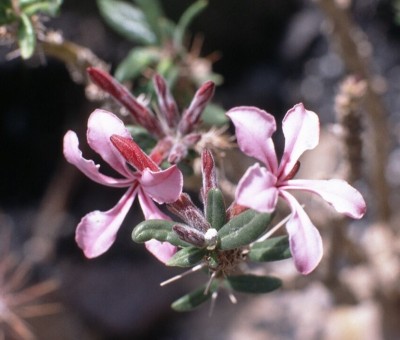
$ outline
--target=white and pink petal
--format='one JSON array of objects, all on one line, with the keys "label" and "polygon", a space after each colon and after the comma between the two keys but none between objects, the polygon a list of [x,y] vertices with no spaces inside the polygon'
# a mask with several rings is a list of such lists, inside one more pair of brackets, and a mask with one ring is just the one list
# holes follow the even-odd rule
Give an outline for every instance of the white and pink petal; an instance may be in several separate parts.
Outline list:
[{"label": "white and pink petal", "polygon": [[311,273],[317,266],[321,260],[323,253],[323,246],[320,234],[296,199],[290,194],[286,192],[281,192],[281,196],[287,201],[291,208],[292,212],[291,216],[286,225],[286,227],[289,237],[290,250],[297,270],[304,275]]},{"label": "white and pink petal", "polygon": [[155,201],[160,204],[165,203],[171,203],[177,200],[182,192],[183,182],[183,176],[181,172],[175,164],[167,169],[158,171],[152,171],[146,168],[143,172],[140,180],[141,186],[144,192],[148,195]]},{"label": "white and pink petal", "polygon": [[253,157],[264,163],[268,170],[274,173],[276,173],[278,165],[274,144],[271,137],[276,130],[276,123],[274,117],[270,114],[262,110],[255,107],[247,107],[246,106],[233,108],[225,114],[232,120],[236,130],[236,136],[239,147],[246,155]]},{"label": "white and pink petal", "polygon": [[99,256],[107,251],[115,241],[117,233],[121,225],[133,203],[138,188],[132,185],[128,190],[114,207],[106,212],[94,211],[83,217],[76,230],[75,238],[78,245],[83,251],[86,257],[91,258]]},{"label": "white and pink petal", "polygon": [[110,139],[112,135],[116,135],[127,138],[131,138],[131,136],[121,120],[112,113],[105,110],[97,109],[90,116],[88,121],[87,138],[89,146],[95,151],[115,170],[122,175],[129,178],[133,172],[127,167],[125,159],[112,143]]},{"label": "white and pink petal", "polygon": [[286,185],[281,189],[290,190],[288,189],[297,190],[302,190],[312,192],[318,195],[335,208],[338,212],[357,219],[361,218],[366,213],[366,204],[360,192],[343,180],[339,179],[321,180],[306,180],[297,179],[288,181]]},{"label": "white and pink petal", "polygon": [[92,160],[88,160],[83,157],[81,151],[79,147],[79,141],[76,133],[72,131],[68,131],[64,136],[63,145],[63,152],[65,157],[67,161],[75,166],[90,179],[100,184],[113,187],[127,187],[132,184],[132,179],[118,179],[101,174],[99,171],[100,166],[95,164]]},{"label": "white and pink petal", "polygon": [[270,213],[275,210],[278,197],[278,190],[276,187],[276,177],[265,168],[256,163],[248,169],[240,180],[237,187],[235,195],[235,199],[238,204],[262,212]]},{"label": "white and pink petal", "polygon": [[285,144],[284,151],[279,168],[279,178],[283,179],[291,172],[301,155],[307,150],[315,148],[319,142],[319,118],[314,112],[306,110],[301,103],[296,105],[286,113],[282,123],[282,127],[285,139]]}]

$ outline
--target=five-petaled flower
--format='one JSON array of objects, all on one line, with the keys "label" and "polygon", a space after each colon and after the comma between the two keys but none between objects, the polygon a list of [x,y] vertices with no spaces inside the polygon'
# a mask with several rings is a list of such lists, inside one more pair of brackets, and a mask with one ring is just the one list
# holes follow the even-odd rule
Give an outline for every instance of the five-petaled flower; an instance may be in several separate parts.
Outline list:
[{"label": "five-petaled flower", "polygon": [[[90,258],[98,256],[108,250],[115,240],[117,232],[134,201],[137,195],[146,220],[156,218],[169,219],[166,215],[162,213],[152,200],[160,204],[174,202],[180,195],[182,191],[183,179],[182,174],[175,165],[163,170],[148,156],[139,147],[132,139],[130,134],[121,120],[111,113],[103,110],[95,110],[88,119],[87,139],[89,146],[103,158],[116,172],[124,178],[115,178],[99,173],[99,166],[92,161],[83,158],[76,133],[68,130],[64,138],[64,154],[67,161],[74,165],[88,177],[98,183],[112,187],[124,187],[129,188],[117,204],[111,209],[105,212],[94,211],[84,216],[78,225],[76,232],[76,241],[83,250],[85,255]],[[148,250],[154,254],[160,261],[165,262],[176,252],[176,248],[166,242],[162,243],[152,239],[146,245]],[[137,170],[133,171],[127,162]]]},{"label": "five-petaled flower", "polygon": [[285,139],[285,146],[283,155],[279,165],[271,136],[276,131],[276,125],[274,117],[268,113],[255,107],[237,107],[226,112],[235,126],[238,145],[244,153],[262,162],[265,167],[260,166],[258,162],[249,168],[238,183],[235,200],[239,204],[263,212],[274,212],[279,196],[286,200],[293,212],[286,226],[289,236],[291,252],[297,269],[303,274],[307,274],[314,270],[320,261],[323,253],[321,236],[301,206],[288,190],[302,190],[316,193],[329,203],[339,212],[354,218],[361,218],[367,209],[363,198],[360,193],[346,182],[338,179],[324,180],[312,180],[292,179],[296,173],[299,165],[298,160],[304,151],[312,149],[318,145],[319,139],[319,118],[314,112],[306,110],[302,104],[297,104],[287,112],[283,120],[283,131]]}]

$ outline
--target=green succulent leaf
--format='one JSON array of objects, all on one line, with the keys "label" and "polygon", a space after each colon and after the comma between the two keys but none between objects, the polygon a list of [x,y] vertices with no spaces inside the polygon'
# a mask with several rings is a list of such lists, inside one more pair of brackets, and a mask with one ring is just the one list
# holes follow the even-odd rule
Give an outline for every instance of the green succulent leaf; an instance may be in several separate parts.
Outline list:
[{"label": "green succulent leaf", "polygon": [[20,2],[22,12],[29,16],[33,15],[39,12],[53,16],[57,15],[59,11],[59,9],[62,3],[62,0],[54,0],[52,1],[30,1]]},{"label": "green succulent leaf", "polygon": [[219,230],[218,234],[220,238],[220,244],[219,248],[223,250],[233,249],[247,245],[256,240],[261,236],[268,227],[272,217],[271,214],[257,212],[249,209],[238,215],[232,219]]},{"label": "green succulent leaf", "polygon": [[225,283],[227,287],[231,289],[239,292],[256,294],[263,293],[268,293],[277,289],[281,287],[282,283],[280,279],[274,277],[266,276],[258,276],[249,274],[247,275],[230,276],[225,279]]},{"label": "green succulent leaf", "polygon": [[207,199],[206,214],[207,220],[214,229],[219,230],[225,224],[226,220],[226,208],[223,195],[221,191],[217,188],[213,188],[208,191]]},{"label": "green succulent leaf", "polygon": [[184,36],[189,25],[193,20],[208,4],[208,2],[204,0],[200,0],[195,2],[190,6],[186,10],[182,15],[177,24],[174,34],[174,42],[177,49],[183,46]]},{"label": "green succulent leaf", "polygon": [[160,53],[157,49],[149,47],[142,47],[144,48],[137,47],[132,50],[127,56],[118,66],[115,72],[115,78],[121,82],[138,77],[146,68],[153,64],[158,62],[161,57]]},{"label": "green succulent leaf", "polygon": [[162,28],[160,24],[160,18],[163,18],[165,16],[162,9],[160,2],[157,0],[135,0],[136,4],[138,4],[142,10],[147,19],[147,21],[151,29],[157,37],[157,43],[160,44],[162,40]]},{"label": "green succulent leaf", "polygon": [[218,286],[215,281],[211,286],[208,293],[204,294],[206,288],[205,286],[179,298],[179,299],[172,303],[171,307],[176,311],[181,312],[191,311],[205,302],[211,298],[213,292],[217,291]]},{"label": "green succulent leaf", "polygon": [[212,103],[208,103],[201,116],[203,123],[204,123],[210,126],[215,126],[219,127],[228,124],[228,119],[226,115],[225,114],[226,111],[224,109],[217,105]]},{"label": "green succulent leaf", "polygon": [[281,236],[277,237],[271,238],[261,242],[257,242],[251,247],[249,252],[248,257],[251,261],[258,262],[276,261],[286,259],[291,257],[291,254],[289,246],[289,241],[288,236]]},{"label": "green succulent leaf", "polygon": [[18,31],[18,42],[20,50],[21,56],[23,59],[27,59],[31,57],[35,51],[36,43],[36,38],[34,29],[32,23],[28,17],[28,16],[22,13],[20,16],[20,19]]},{"label": "green succulent leaf", "polygon": [[178,224],[177,222],[165,220],[157,219],[151,220],[146,220],[137,225],[134,229],[132,233],[132,240],[138,243],[143,243],[152,239],[155,239],[162,242],[166,241],[176,246],[185,247],[189,246],[189,244],[181,240],[178,236],[172,229],[174,225]]},{"label": "green succulent leaf", "polygon": [[154,44],[157,42],[157,38],[154,32],[152,31],[142,10],[135,6],[124,1],[114,0],[96,0],[101,14],[109,25],[116,31],[127,39],[144,44]]},{"label": "green succulent leaf", "polygon": [[197,264],[202,260],[206,253],[206,250],[202,248],[192,247],[187,247],[180,250],[166,263],[168,267],[169,266],[188,267],[189,267],[193,266]]}]

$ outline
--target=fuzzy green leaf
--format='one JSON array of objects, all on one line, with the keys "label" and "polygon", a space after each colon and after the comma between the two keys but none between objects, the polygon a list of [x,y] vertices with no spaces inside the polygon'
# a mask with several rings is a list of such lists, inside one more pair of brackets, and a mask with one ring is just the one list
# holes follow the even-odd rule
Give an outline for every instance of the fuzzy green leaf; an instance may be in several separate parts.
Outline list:
[{"label": "fuzzy green leaf", "polygon": [[216,291],[218,287],[217,283],[214,282],[211,286],[208,294],[204,294],[206,288],[205,286],[190,293],[183,296],[174,302],[172,303],[171,307],[176,311],[180,312],[184,312],[192,310],[199,306],[206,301],[211,298],[213,292]]},{"label": "fuzzy green leaf", "polygon": [[189,267],[193,266],[199,263],[203,258],[206,253],[206,250],[202,248],[192,247],[187,247],[180,250],[166,263],[168,266]]},{"label": "fuzzy green leaf", "polygon": [[242,213],[232,219],[219,230],[218,234],[220,238],[220,249],[225,250],[232,249],[247,245],[256,240],[261,236],[268,227],[272,217],[271,214],[257,212],[249,209]]},{"label": "fuzzy green leaf", "polygon": [[21,56],[23,59],[27,59],[31,57],[35,50],[36,44],[36,38],[34,29],[32,23],[28,17],[28,16],[22,13],[20,17],[18,32],[18,42],[20,50]]},{"label": "fuzzy green leaf", "polygon": [[258,262],[276,261],[286,259],[291,257],[291,252],[290,252],[288,236],[281,236],[277,237],[271,238],[261,242],[256,242],[251,248],[248,257],[251,261]]},{"label": "fuzzy green leaf", "polygon": [[217,188],[213,188],[208,191],[207,199],[206,216],[207,220],[214,229],[219,230],[225,224],[226,220],[226,208],[223,195],[221,191]]},{"label": "fuzzy green leaf", "polygon": [[151,29],[143,12],[137,7],[125,1],[113,0],[97,0],[97,2],[100,12],[108,24],[116,31],[122,35],[127,39],[145,44],[155,44],[157,40],[156,36]]},{"label": "fuzzy green leaf", "polygon": [[118,81],[122,82],[131,79],[133,79],[138,76],[149,66],[159,61],[161,57],[160,52],[156,49],[147,47],[143,48],[137,47],[132,50],[127,56],[118,66],[115,72],[115,77]]},{"label": "fuzzy green leaf", "polygon": [[146,220],[137,225],[134,229],[132,233],[132,240],[138,243],[143,243],[152,239],[155,239],[162,242],[166,241],[176,246],[185,247],[189,246],[189,244],[181,240],[178,236],[172,229],[173,226],[178,224],[177,222],[165,220],[157,219],[151,220]]},{"label": "fuzzy green leaf", "polygon": [[157,41],[160,45],[162,38],[162,32],[160,23],[160,19],[161,19],[165,16],[162,9],[160,2],[157,0],[135,0],[136,4],[138,4],[142,10],[147,19],[147,21],[151,29],[157,37]]},{"label": "fuzzy green leaf", "polygon": [[208,3],[207,1],[203,0],[198,0],[189,7],[186,10],[182,15],[177,24],[174,34],[174,38],[175,48],[179,48],[183,46],[183,40],[188,26],[199,13],[204,10]]},{"label": "fuzzy green leaf", "polygon": [[21,3],[21,9],[26,15],[30,16],[38,13],[39,12],[52,16],[54,16],[58,14],[60,6],[61,6],[62,2],[62,0],[45,1],[46,0],[42,1],[35,1],[30,3],[26,2],[23,6]]},{"label": "fuzzy green leaf", "polygon": [[225,279],[225,284],[231,289],[239,292],[256,294],[263,293],[267,293],[275,290],[281,287],[282,283],[280,279],[273,277],[267,276],[245,275],[240,275],[236,276],[230,276]]}]

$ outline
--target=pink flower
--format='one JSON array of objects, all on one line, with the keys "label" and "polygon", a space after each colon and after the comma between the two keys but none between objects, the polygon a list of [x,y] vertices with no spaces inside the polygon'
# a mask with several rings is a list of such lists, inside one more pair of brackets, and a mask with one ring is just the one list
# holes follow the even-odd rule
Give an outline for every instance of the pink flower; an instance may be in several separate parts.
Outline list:
[{"label": "pink flower", "polygon": [[[111,246],[124,219],[137,196],[143,212],[146,219],[153,219],[157,218],[168,219],[158,208],[153,201],[161,204],[174,202],[182,193],[183,178],[181,173],[176,166],[172,166],[165,170],[161,170],[133,141],[128,131],[121,120],[111,113],[103,110],[95,110],[90,116],[88,122],[87,139],[89,146],[103,158],[122,178],[115,178],[99,173],[99,166],[92,161],[83,158],[76,132],[68,131],[64,137],[64,155],[68,162],[74,165],[88,177],[96,182],[107,186],[121,188],[128,188],[118,203],[111,209],[105,212],[94,211],[84,216],[78,225],[76,232],[76,241],[88,258],[96,257],[107,251]],[[175,253],[176,248],[168,243],[162,243],[152,239],[146,245],[148,250],[154,254],[160,261],[165,262]],[[134,167],[138,171],[132,171],[127,162]]]},{"label": "pink flower", "polygon": [[315,193],[329,203],[339,212],[354,218],[361,218],[366,210],[366,205],[360,193],[346,182],[338,179],[324,180],[310,180],[292,179],[299,168],[298,160],[304,151],[312,149],[317,146],[319,139],[319,118],[314,112],[306,110],[302,104],[298,104],[287,112],[283,120],[283,131],[285,138],[285,146],[283,155],[279,165],[271,136],[276,131],[276,125],[274,117],[268,113],[255,107],[239,107],[231,109],[227,114],[235,125],[237,140],[239,147],[244,153],[261,161],[265,167],[261,166],[257,163],[249,168],[239,182],[236,192],[236,200],[238,204],[263,212],[274,212],[279,195],[288,203],[292,211],[291,216],[286,226],[289,235],[290,247],[296,267],[300,273],[307,274],[314,270],[320,261],[323,253],[321,236],[297,200],[287,190],[302,190]]}]

